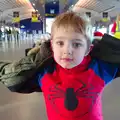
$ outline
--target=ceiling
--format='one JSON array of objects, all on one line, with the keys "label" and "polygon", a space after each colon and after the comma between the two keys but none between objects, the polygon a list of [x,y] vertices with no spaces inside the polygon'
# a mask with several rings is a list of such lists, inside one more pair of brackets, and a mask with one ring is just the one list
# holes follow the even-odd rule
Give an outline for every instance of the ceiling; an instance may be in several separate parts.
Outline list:
[{"label": "ceiling", "polygon": [[114,17],[118,14],[120,13],[120,0],[80,0],[75,4],[74,9],[75,10],[81,12],[89,12],[89,10],[92,14],[92,19],[96,20],[100,20],[101,16],[102,18],[102,13],[104,12],[108,12],[108,14],[110,17]]},{"label": "ceiling", "polygon": [[62,12],[68,9],[71,5],[75,4],[74,6],[74,10],[76,10],[80,12],[89,12],[89,10],[92,14],[92,19],[97,20],[99,20],[102,16],[102,12],[108,12],[110,17],[115,17],[119,12],[120,14],[120,0],[0,0],[0,21],[2,20],[6,20],[6,22],[11,22],[13,17],[13,11],[20,11],[20,19],[24,19],[29,18],[31,17],[31,13],[34,9],[38,9],[39,13],[43,16],[44,16],[45,12],[44,6],[45,8],[45,3],[47,3],[59,1],[60,12]]},{"label": "ceiling", "polygon": [[66,9],[68,9],[69,5],[73,3],[70,2],[74,0],[0,0],[0,21],[1,21],[5,20],[6,22],[7,23],[12,22],[13,14],[14,11],[20,11],[20,17],[21,21],[23,19],[30,18],[31,16],[31,12],[35,10],[38,10],[42,17],[43,16],[45,15],[45,3],[48,4],[53,2],[54,3],[59,1],[60,11],[62,11],[66,5],[65,3],[67,2],[68,7],[67,5]]}]

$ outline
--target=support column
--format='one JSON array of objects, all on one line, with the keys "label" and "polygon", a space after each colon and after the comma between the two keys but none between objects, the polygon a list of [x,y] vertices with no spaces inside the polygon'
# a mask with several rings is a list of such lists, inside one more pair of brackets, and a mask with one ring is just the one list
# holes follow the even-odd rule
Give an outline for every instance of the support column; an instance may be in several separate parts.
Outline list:
[{"label": "support column", "polygon": [[43,20],[43,34],[47,33],[46,32],[46,19],[44,15]]}]

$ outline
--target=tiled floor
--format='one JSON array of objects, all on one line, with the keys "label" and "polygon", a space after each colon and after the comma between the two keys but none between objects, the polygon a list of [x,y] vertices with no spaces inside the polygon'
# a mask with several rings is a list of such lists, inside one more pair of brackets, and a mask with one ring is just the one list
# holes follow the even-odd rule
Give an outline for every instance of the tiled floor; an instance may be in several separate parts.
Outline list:
[{"label": "tiled floor", "polygon": [[[45,109],[45,106],[42,94],[40,93],[35,93],[27,95],[17,94],[19,93],[13,93],[11,92],[1,84],[0,85],[0,120],[47,120]],[[103,103],[103,110],[104,120],[120,120],[120,80],[119,78],[115,80],[114,79],[113,83],[108,85],[105,89],[103,93],[102,101]],[[22,40],[20,41],[0,41],[0,61],[11,61],[18,60],[23,57],[24,57],[25,53],[24,52],[25,49],[32,46],[33,41],[31,40]]]},{"label": "tiled floor", "polygon": [[24,57],[25,53],[25,49],[31,47],[32,47],[33,43],[33,40],[20,40],[16,41],[18,40],[13,40],[9,41],[3,40],[5,41],[0,41],[0,60],[10,61],[13,60],[11,61],[18,60],[22,57]]}]

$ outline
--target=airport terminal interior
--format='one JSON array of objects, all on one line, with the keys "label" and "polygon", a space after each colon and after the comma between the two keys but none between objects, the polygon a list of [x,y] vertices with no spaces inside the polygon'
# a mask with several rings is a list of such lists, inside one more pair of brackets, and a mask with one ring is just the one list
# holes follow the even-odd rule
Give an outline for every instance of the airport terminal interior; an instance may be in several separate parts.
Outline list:
[{"label": "airport terminal interior", "polygon": [[[90,18],[92,22],[93,28],[93,39],[95,36],[94,32],[99,32],[102,34],[106,33],[114,36],[111,30],[112,30],[113,24],[117,17],[120,13],[120,0],[0,0],[0,62],[14,62],[18,61],[26,56],[26,49],[31,48],[44,37],[46,38],[50,38],[51,26],[54,20],[57,15],[68,10],[72,10],[72,9],[76,10],[81,13],[86,13]],[[0,84],[0,120],[48,120],[46,112],[45,103],[42,92],[36,92],[29,94],[23,94],[12,92],[5,87],[1,82]],[[112,81],[114,82],[108,84],[103,91],[102,96],[102,104],[103,114],[104,120],[120,120],[120,77]],[[99,36],[97,36],[99,42],[100,41]],[[120,25],[120,20],[119,23]],[[1,76],[1,71],[0,74]]]}]

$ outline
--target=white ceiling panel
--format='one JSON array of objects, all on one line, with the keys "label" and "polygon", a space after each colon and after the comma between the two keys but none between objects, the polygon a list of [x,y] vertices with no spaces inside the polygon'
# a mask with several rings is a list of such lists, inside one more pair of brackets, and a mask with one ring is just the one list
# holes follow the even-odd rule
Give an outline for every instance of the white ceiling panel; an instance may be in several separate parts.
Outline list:
[{"label": "white ceiling panel", "polygon": [[[120,13],[120,0],[77,0],[79,1],[75,4],[75,8],[76,6],[78,10],[79,7],[79,11],[82,7],[83,8],[88,11],[91,10],[97,13],[99,14],[97,15],[102,15],[100,13],[104,12],[108,12],[110,16],[117,16],[115,15],[119,13]],[[115,14],[113,14],[114,12]]]}]

